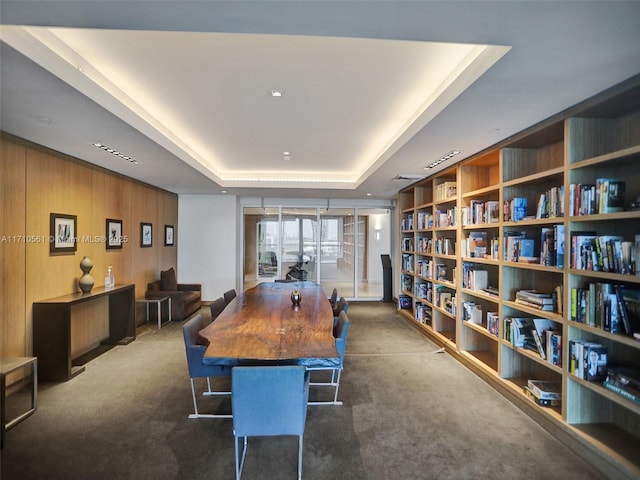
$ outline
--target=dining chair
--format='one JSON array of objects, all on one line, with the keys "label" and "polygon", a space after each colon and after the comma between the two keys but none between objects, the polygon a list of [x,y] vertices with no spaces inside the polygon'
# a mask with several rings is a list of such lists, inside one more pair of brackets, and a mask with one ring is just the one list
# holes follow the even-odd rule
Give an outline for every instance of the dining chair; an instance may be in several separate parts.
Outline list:
[{"label": "dining chair", "polygon": [[211,303],[210,307],[211,313],[211,317],[212,321],[215,321],[216,319],[224,309],[226,307],[226,303],[224,297],[219,297]]},{"label": "dining chair", "polygon": [[183,325],[183,331],[186,353],[187,363],[191,385],[194,409],[194,413],[189,415],[189,418],[232,418],[232,414],[204,414],[199,412],[198,408],[196,391],[194,379],[199,378],[206,378],[207,386],[207,390],[203,392],[202,396],[227,395],[231,395],[230,391],[213,391],[211,388],[211,377],[230,377],[232,372],[232,367],[228,366],[206,365],[201,362],[207,347],[207,340],[202,337],[198,332],[204,328],[202,314],[198,314]]},{"label": "dining chair", "polygon": [[332,309],[335,309],[338,296],[337,288],[334,288],[331,295],[328,299]]},{"label": "dining chair", "polygon": [[321,360],[314,366],[313,360],[306,366],[310,372],[314,371],[331,370],[331,380],[328,382],[309,382],[313,386],[330,386],[335,387],[334,397],[332,401],[311,401],[308,405],[342,405],[343,403],[337,399],[341,375],[343,368],[347,337],[350,323],[346,311],[341,311],[338,317],[338,320],[334,329],[334,335],[336,343],[336,348],[339,355],[339,361],[338,365],[332,366],[328,366]]},{"label": "dining chair", "polygon": [[226,291],[223,295],[226,306],[227,305],[237,296],[237,293],[235,289],[231,289]]},{"label": "dining chair", "polygon": [[348,304],[347,300],[343,297],[340,297],[340,298],[337,302],[333,308],[334,324],[334,328],[336,326],[340,312],[344,311],[346,313],[348,310]]},{"label": "dining chair", "polygon": [[247,450],[247,437],[252,436],[270,436],[293,435],[298,436],[298,479],[301,479],[302,467],[303,436],[305,427],[309,387],[309,373],[304,366],[294,365],[279,365],[277,366],[243,366],[233,367],[232,378],[232,404],[235,447],[236,480],[240,480]]}]

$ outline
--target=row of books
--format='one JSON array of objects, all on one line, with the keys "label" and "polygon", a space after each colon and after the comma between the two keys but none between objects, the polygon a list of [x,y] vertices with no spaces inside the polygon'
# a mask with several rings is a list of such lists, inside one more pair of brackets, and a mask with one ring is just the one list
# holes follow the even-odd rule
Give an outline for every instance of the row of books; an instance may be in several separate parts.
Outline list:
[{"label": "row of books", "polygon": [[616,235],[597,235],[595,231],[572,231],[571,236],[571,267],[575,269],[636,275],[640,275],[640,271],[637,266],[640,260],[640,234],[635,235],[634,241],[625,241],[624,237]]},{"label": "row of books", "polygon": [[445,211],[438,210],[435,212],[434,219],[435,227],[438,228],[454,227],[457,226],[457,205],[452,208],[448,209]]},{"label": "row of books", "polygon": [[569,373],[588,381],[602,381],[606,379],[607,366],[608,348],[605,346],[596,342],[592,342],[580,340],[570,340],[568,345],[569,351]]},{"label": "row of books", "polygon": [[[455,241],[446,237],[434,239],[426,237],[419,237],[417,240],[417,253],[429,254],[433,253],[443,255],[455,255]],[[404,248],[405,244],[403,238],[403,250],[407,250]]]},{"label": "row of books", "polygon": [[413,238],[404,237],[402,240],[402,251],[408,252],[412,252],[414,249]]},{"label": "row of books", "polygon": [[417,230],[421,230],[433,228],[434,218],[432,213],[422,212],[418,212],[417,217]]},{"label": "row of books", "polygon": [[555,186],[557,187],[552,187],[545,192],[541,193],[539,197],[536,212],[536,219],[563,217],[564,215],[564,186]]},{"label": "row of books", "polygon": [[571,320],[593,326],[614,333],[625,334],[632,336],[640,332],[640,289],[631,288],[624,285],[601,282],[593,282],[583,287],[575,287],[571,289]]},{"label": "row of books", "polygon": [[549,311],[562,313],[561,299],[562,297],[562,286],[558,286],[553,292],[540,292],[536,290],[529,289],[525,289],[517,291],[515,297],[515,302],[523,305],[543,311]]},{"label": "row of books", "polygon": [[401,276],[401,289],[408,292],[411,292],[413,288],[413,277],[409,275],[403,274]]},{"label": "row of books", "polygon": [[463,264],[462,277],[462,287],[465,288],[476,291],[480,291],[488,287],[488,271],[484,270],[478,269],[476,264],[466,262]]},{"label": "row of books", "polygon": [[503,204],[503,221],[507,222],[511,221],[515,222],[524,220],[527,217],[528,201],[526,197],[517,197],[510,200],[505,200]]},{"label": "row of books", "polygon": [[409,254],[403,254],[402,259],[402,269],[405,271],[409,272],[413,272],[414,260],[414,256]]},{"label": "row of books", "polygon": [[499,201],[495,201],[491,200],[487,201],[477,200],[472,200],[469,206],[461,208],[461,219],[462,225],[476,225],[496,223],[500,222],[500,206]]},{"label": "row of books", "polygon": [[603,383],[603,386],[613,392],[636,403],[640,403],[640,370],[629,367],[609,367],[607,370],[607,375]]},{"label": "row of books", "polygon": [[522,317],[506,317],[503,319],[504,327],[504,338],[515,347],[527,349],[538,353],[543,360],[547,360],[552,364],[562,366],[562,335],[559,328],[552,320],[540,318]]},{"label": "row of books", "polygon": [[422,324],[431,325],[432,323],[432,308],[426,304],[421,302],[416,302],[415,316],[415,320]]},{"label": "row of books", "polygon": [[414,227],[414,216],[413,214],[409,214],[404,218],[402,219],[401,224],[401,230],[404,231],[413,231]]},{"label": "row of books", "polygon": [[433,300],[433,287],[431,281],[426,283],[416,283],[415,288],[415,295],[420,298],[424,299],[430,302]]},{"label": "row of books", "polygon": [[557,382],[553,382],[542,380],[529,379],[527,383],[523,388],[525,394],[536,403],[541,406],[550,407],[557,407],[561,406],[562,399],[561,384]]},{"label": "row of books", "polygon": [[569,191],[570,208],[569,215],[573,216],[597,214],[603,214],[623,211],[625,206],[625,182],[619,179],[611,178],[598,178],[594,184],[589,183],[585,184],[570,184]]}]

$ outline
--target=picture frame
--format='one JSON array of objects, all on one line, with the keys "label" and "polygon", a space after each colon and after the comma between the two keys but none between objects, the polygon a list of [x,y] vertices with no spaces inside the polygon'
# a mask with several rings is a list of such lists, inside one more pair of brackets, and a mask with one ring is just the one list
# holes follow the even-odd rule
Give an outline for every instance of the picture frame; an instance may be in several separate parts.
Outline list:
[{"label": "picture frame", "polygon": [[106,219],[106,249],[122,249],[123,238],[122,227],[122,221],[114,219]]},{"label": "picture frame", "polygon": [[72,254],[76,252],[77,248],[77,216],[73,215],[54,213],[50,213],[50,254]]},{"label": "picture frame", "polygon": [[152,223],[140,222],[140,246],[143,248],[152,247]]},{"label": "picture frame", "polygon": [[165,225],[164,245],[167,246],[173,246],[174,244],[174,226],[172,225]]}]

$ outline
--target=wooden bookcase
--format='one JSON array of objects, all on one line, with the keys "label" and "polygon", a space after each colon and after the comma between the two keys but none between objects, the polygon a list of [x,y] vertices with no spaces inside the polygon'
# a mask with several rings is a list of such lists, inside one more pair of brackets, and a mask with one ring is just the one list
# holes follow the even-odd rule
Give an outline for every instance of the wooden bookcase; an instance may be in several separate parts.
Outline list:
[{"label": "wooden bookcase", "polygon": [[[399,294],[404,300],[400,313],[413,325],[504,394],[546,428],[585,457],[610,478],[639,478],[640,470],[640,405],[605,388],[602,381],[585,381],[570,372],[569,341],[592,341],[607,347],[609,365],[640,367],[640,341],[623,333],[612,333],[599,326],[575,320],[571,305],[573,293],[597,283],[617,284],[640,290],[640,274],[574,269],[572,238],[579,232],[593,232],[600,236],[619,236],[632,244],[640,233],[640,210],[631,207],[640,203],[640,77],[636,77],[437,174],[419,181],[399,193]],[[514,317],[540,318],[561,336],[562,350],[560,366],[536,351],[511,345],[505,320]],[[575,185],[593,185],[600,177],[625,180],[624,212],[579,214],[569,208],[575,204]],[[530,400],[522,389],[530,378],[560,383],[562,390],[562,407],[542,407]],[[526,289],[557,293],[559,302],[555,311],[544,311],[516,302],[516,292]],[[520,248],[511,248],[517,235],[533,241],[523,242]],[[517,206],[528,205],[519,218]],[[448,303],[438,301],[444,293]],[[564,246],[564,256],[556,254]]]}]

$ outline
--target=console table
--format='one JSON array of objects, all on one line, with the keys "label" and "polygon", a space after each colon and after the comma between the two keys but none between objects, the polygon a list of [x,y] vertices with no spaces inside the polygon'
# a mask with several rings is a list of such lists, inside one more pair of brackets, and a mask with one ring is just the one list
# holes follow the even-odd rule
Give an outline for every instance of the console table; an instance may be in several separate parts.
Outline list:
[{"label": "console table", "polygon": [[135,340],[136,333],[135,320],[135,284],[127,285],[117,285],[112,288],[96,287],[89,294],[76,293],[33,303],[33,344],[34,356],[38,357],[38,376],[41,381],[66,381],[85,370],[83,366],[72,366],[71,349],[71,306],[108,296],[109,312],[109,338],[101,343],[105,345],[123,345]]}]

